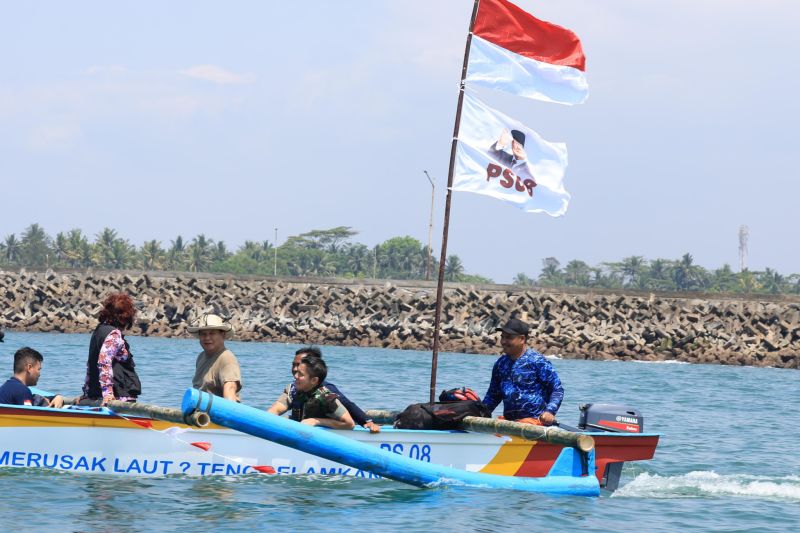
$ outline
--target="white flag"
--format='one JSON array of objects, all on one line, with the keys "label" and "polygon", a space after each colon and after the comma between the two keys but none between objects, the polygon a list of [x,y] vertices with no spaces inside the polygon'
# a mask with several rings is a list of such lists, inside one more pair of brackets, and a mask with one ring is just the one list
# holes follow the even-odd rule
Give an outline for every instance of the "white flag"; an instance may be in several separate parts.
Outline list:
[{"label": "white flag", "polygon": [[452,190],[483,194],[509,202],[528,212],[544,212],[552,216],[560,216],[566,212],[570,196],[563,186],[563,178],[567,163],[566,144],[547,142],[536,133],[519,122],[489,107],[469,93],[465,92],[458,138],[455,170]]}]

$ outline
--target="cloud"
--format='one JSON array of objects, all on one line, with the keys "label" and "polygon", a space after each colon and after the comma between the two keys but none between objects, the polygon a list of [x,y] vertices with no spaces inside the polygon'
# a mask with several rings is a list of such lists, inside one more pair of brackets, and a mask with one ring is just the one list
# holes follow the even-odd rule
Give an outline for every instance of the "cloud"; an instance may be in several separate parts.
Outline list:
[{"label": "cloud", "polygon": [[198,65],[180,71],[180,74],[189,77],[223,85],[252,83],[255,78],[251,75],[242,75],[231,72],[223,68],[213,65]]}]

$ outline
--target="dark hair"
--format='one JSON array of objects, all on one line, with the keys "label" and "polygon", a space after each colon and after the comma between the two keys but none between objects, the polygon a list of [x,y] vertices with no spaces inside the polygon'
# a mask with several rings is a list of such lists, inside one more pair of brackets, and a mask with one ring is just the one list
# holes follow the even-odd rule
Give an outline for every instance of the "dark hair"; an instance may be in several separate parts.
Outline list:
[{"label": "dark hair", "polygon": [[37,361],[42,362],[44,357],[37,351],[29,347],[23,347],[16,351],[14,355],[14,373],[19,373],[24,371],[27,364],[33,364]]},{"label": "dark hair", "polygon": [[305,365],[310,376],[315,377],[319,379],[319,384],[322,384],[325,380],[327,376],[327,366],[323,359],[315,355],[308,355],[302,358],[300,363]]},{"label": "dark hair", "polygon": [[98,316],[100,322],[122,329],[130,328],[133,324],[133,320],[136,313],[132,299],[126,293],[111,293],[104,301],[102,308]]},{"label": "dark hair", "polygon": [[313,346],[305,346],[296,351],[294,355],[299,355],[303,354],[312,355],[319,358],[322,358],[322,354],[320,348]]}]

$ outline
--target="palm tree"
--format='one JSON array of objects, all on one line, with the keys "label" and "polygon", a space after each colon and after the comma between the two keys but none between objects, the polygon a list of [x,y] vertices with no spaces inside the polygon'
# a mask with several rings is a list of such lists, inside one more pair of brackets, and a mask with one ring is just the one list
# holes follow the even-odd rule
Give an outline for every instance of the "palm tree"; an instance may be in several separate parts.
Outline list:
[{"label": "palm tree", "polygon": [[173,270],[182,270],[184,265],[186,250],[182,236],[178,235],[175,240],[171,241],[171,244],[167,254],[166,264],[168,269]]},{"label": "palm tree", "polygon": [[693,263],[693,256],[689,253],[685,253],[680,260],[676,262],[672,270],[672,278],[678,291],[687,291],[694,287],[697,268]]},{"label": "palm tree", "polygon": [[710,289],[715,292],[734,292],[738,287],[738,276],[732,270],[729,264],[725,264],[720,268],[714,270],[711,276],[711,284]]},{"label": "palm tree", "polygon": [[758,290],[760,286],[754,274],[748,270],[744,268],[739,274],[739,286],[740,292],[746,294],[750,294]]},{"label": "palm tree", "polygon": [[788,291],[794,294],[800,294],[800,274],[794,274],[789,275],[786,279],[786,283],[788,288]]},{"label": "palm tree", "polygon": [[49,258],[51,253],[50,240],[42,227],[35,223],[29,226],[23,233],[20,240],[19,253],[20,263],[31,266],[49,266]]},{"label": "palm tree", "polygon": [[[65,260],[68,266],[72,268],[83,267],[88,267],[92,266],[92,262],[91,258],[93,251],[92,246],[80,229],[74,228],[68,232],[66,239],[65,256]],[[84,261],[87,254],[89,259]]]},{"label": "palm tree", "polygon": [[197,272],[207,270],[211,263],[211,255],[210,250],[214,242],[206,238],[203,233],[193,239],[187,250],[187,259],[189,271]]},{"label": "palm tree", "polygon": [[449,281],[457,281],[464,273],[464,267],[462,262],[457,255],[450,255],[446,257],[445,266],[445,279]]},{"label": "palm tree", "polygon": [[141,249],[140,253],[142,268],[146,270],[159,270],[163,268],[165,253],[159,241],[153,239],[144,243]]},{"label": "palm tree", "polygon": [[68,237],[62,232],[58,232],[53,242],[53,246],[54,258],[56,262],[60,264],[66,262],[69,245]]},{"label": "palm tree", "polygon": [[228,251],[224,241],[218,241],[212,250],[211,254],[211,258],[213,263],[220,263],[224,261],[230,257],[231,253]]},{"label": "palm tree", "polygon": [[671,266],[671,262],[665,259],[658,258],[650,262],[650,266],[645,275],[644,285],[646,289],[657,290],[669,290],[675,287],[670,274]]},{"label": "palm tree", "polygon": [[562,273],[560,269],[560,262],[554,257],[549,257],[542,260],[543,266],[539,276],[539,282],[541,285],[552,286],[559,286],[562,282]]},{"label": "palm tree", "polygon": [[15,234],[12,233],[5,238],[2,247],[4,259],[7,263],[12,265],[17,263],[19,259],[20,247],[20,242],[16,238]]},{"label": "palm tree", "polygon": [[590,273],[589,286],[594,287],[611,289],[612,288],[619,288],[621,285],[621,279],[611,271],[605,272],[603,268],[599,267],[590,267]]},{"label": "palm tree", "polygon": [[262,260],[263,249],[261,244],[254,241],[246,240],[238,252],[258,262]]},{"label": "palm tree", "polygon": [[512,282],[512,284],[518,286],[535,286],[535,280],[531,278],[524,273],[517,273]]},{"label": "palm tree", "polygon": [[126,239],[116,239],[113,243],[111,249],[111,268],[120,269],[125,269],[133,266],[135,255],[135,249]]},{"label": "palm tree", "polygon": [[564,267],[564,278],[568,285],[584,287],[589,286],[591,269],[588,264],[581,260],[572,260]]},{"label": "palm tree", "polygon": [[348,247],[346,257],[346,264],[349,271],[356,277],[367,271],[370,258],[370,253],[368,248],[364,245],[359,243]]},{"label": "palm tree", "polygon": [[97,263],[104,268],[113,268],[116,261],[114,246],[118,239],[117,232],[109,227],[105,227],[96,237],[94,248]]},{"label": "palm tree", "polygon": [[770,268],[766,268],[764,272],[758,275],[758,282],[763,288],[763,289],[772,294],[781,294],[783,290],[784,277]]},{"label": "palm tree", "polygon": [[620,264],[620,272],[623,277],[623,284],[627,278],[627,286],[636,286],[642,273],[646,267],[646,260],[641,256],[630,256],[623,259]]}]

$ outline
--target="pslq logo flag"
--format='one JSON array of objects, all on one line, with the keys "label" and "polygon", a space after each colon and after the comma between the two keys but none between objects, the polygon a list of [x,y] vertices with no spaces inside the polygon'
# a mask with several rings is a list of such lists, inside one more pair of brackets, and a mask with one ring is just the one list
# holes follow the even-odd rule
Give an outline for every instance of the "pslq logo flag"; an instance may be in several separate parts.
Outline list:
[{"label": "pslq logo flag", "polygon": [[563,186],[563,178],[567,163],[566,144],[546,142],[534,131],[517,121],[489,107],[469,92],[465,91],[457,147],[455,172],[452,190],[482,194],[506,201],[528,212],[544,212],[552,216],[560,216],[566,212],[570,196]]}]

